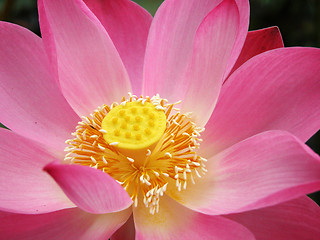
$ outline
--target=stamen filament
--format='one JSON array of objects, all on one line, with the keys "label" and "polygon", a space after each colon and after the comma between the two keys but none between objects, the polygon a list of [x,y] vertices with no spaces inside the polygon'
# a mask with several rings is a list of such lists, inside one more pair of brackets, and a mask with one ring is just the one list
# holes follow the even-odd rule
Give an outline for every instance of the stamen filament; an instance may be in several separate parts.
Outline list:
[{"label": "stamen filament", "polygon": [[[78,164],[92,167],[102,171],[108,174],[121,184],[130,196],[134,203],[134,207],[138,207],[139,204],[143,204],[150,209],[150,213],[154,214],[159,211],[159,201],[161,196],[165,193],[170,179],[174,180],[178,191],[182,191],[186,189],[189,181],[195,184],[194,175],[200,178],[208,172],[205,166],[206,159],[197,155],[197,149],[199,148],[201,140],[200,135],[205,129],[196,126],[191,120],[191,113],[182,114],[179,109],[175,107],[179,102],[171,104],[165,99],[161,99],[158,95],[151,97],[138,97],[129,92],[129,99],[123,97],[120,103],[114,102],[110,107],[106,105],[97,108],[93,113],[86,117],[82,117],[82,121],[77,124],[76,131],[71,135],[75,137],[66,141],[68,145],[65,150],[66,151],[65,160],[70,163]],[[144,116],[140,110],[150,106],[151,104],[156,111],[161,111],[165,119],[165,127],[158,140],[152,145],[143,147],[140,155],[132,152],[133,147],[127,152],[123,150],[123,146],[121,141],[107,141],[105,137],[115,133],[116,138],[120,133],[111,127],[112,121],[112,117],[106,129],[103,124],[107,116],[112,116],[111,111],[119,111],[124,108],[128,108],[134,114],[129,116],[136,121],[132,126],[134,131],[140,131],[145,125],[139,125],[140,123],[146,124]],[[148,137],[154,136],[149,131],[143,130]],[[148,110],[143,110],[149,117],[152,108]],[[129,140],[134,135],[130,134],[125,135],[120,136],[126,136]],[[118,126],[128,127],[129,121],[126,126],[117,122]],[[153,119],[149,124],[155,124]]]}]

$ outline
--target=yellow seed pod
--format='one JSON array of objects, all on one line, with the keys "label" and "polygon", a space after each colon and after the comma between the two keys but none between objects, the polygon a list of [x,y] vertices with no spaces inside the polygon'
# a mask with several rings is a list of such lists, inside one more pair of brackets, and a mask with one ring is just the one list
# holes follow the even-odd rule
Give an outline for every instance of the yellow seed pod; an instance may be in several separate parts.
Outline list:
[{"label": "yellow seed pod", "polygon": [[148,102],[143,103],[135,101],[133,102],[129,102],[124,105],[120,105],[113,108],[106,116],[103,120],[101,125],[102,129],[106,131],[103,136],[106,142],[110,144],[118,143],[115,145],[122,149],[137,150],[146,148],[159,141],[166,128],[166,116],[163,110],[157,110],[152,103]]}]

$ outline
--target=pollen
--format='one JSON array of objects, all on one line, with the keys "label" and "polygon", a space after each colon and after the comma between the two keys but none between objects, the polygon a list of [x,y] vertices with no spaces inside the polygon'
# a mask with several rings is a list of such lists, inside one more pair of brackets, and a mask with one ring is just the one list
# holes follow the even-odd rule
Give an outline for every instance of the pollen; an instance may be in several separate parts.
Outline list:
[{"label": "pollen", "polygon": [[158,95],[151,97],[138,97],[130,93],[128,98],[123,97],[120,104],[115,102],[110,106],[104,105],[98,108],[88,116],[82,117],[82,121],[78,123],[72,139],[67,140],[65,161],[71,164],[78,164],[92,167],[107,173],[123,186],[134,202],[134,207],[144,206],[150,209],[150,213],[155,215],[159,210],[159,199],[165,194],[168,184],[173,184],[179,192],[185,190],[188,184],[195,184],[197,179],[206,174],[207,170],[205,166],[206,159],[197,154],[201,142],[200,133],[205,130],[192,122],[190,113],[184,114],[176,107],[178,103],[170,103]]}]

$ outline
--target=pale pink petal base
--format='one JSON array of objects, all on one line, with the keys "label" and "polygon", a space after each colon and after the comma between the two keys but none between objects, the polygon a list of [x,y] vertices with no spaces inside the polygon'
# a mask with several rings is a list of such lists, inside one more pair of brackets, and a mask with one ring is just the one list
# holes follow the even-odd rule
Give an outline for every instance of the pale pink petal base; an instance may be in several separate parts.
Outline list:
[{"label": "pale pink petal base", "polygon": [[206,154],[208,157],[244,139],[267,130],[284,130],[292,133],[303,141],[307,140],[319,129],[320,119],[320,90],[320,49],[312,48],[280,48],[257,55],[249,60],[233,73],[223,87],[216,107],[209,121],[206,126],[206,131],[202,134],[203,142],[201,148],[201,152]]},{"label": "pale pink petal base", "polygon": [[142,204],[135,208],[133,208],[134,220],[136,228],[136,240],[150,240],[148,239],[159,240],[193,239],[212,240],[253,240],[254,238],[250,231],[241,225],[220,216],[211,216],[198,213],[184,207],[173,200],[166,196],[162,196],[160,202],[159,212],[153,215],[150,214],[149,209]]},{"label": "pale pink petal base", "polygon": [[87,166],[77,165],[65,165],[52,163],[47,165],[44,170],[48,172],[55,180],[70,199],[72,201],[80,208],[88,212],[99,214],[108,213],[118,211],[128,208],[132,204],[132,200],[122,186],[106,173],[96,169]]},{"label": "pale pink petal base", "polygon": [[125,66],[128,72],[132,86],[133,93],[137,95],[141,95],[142,81],[143,77],[142,76],[145,51],[149,29],[153,17],[144,9],[137,4],[130,0],[102,0],[98,1],[94,0],[85,0],[85,2],[90,9],[101,22],[108,33],[118,51]]},{"label": "pale pink petal base", "polygon": [[205,176],[197,180],[195,185],[189,182],[186,190],[178,192],[175,186],[167,188],[167,194],[168,194],[183,204],[192,209],[208,214],[225,214],[246,211],[276,204],[293,199],[312,192],[317,191],[320,187],[320,157],[294,136],[282,131],[269,131],[249,138],[231,147],[219,154],[209,159],[206,165],[208,172]]},{"label": "pale pink petal base", "polygon": [[128,209],[121,212],[95,215],[97,214],[90,214],[83,211],[78,208],[73,208],[45,214],[35,215],[13,214],[15,213],[0,212],[0,239],[13,240],[60,240],[86,240],[90,239],[99,240],[104,240],[109,238],[127,219],[131,213],[131,209]]},{"label": "pale pink petal base", "polygon": [[59,156],[59,152],[63,153],[65,145],[65,141],[70,135],[79,119],[79,118],[65,100],[51,74],[50,66],[41,39],[33,33],[26,29],[10,23],[0,22],[0,37],[1,41],[0,50],[0,88],[0,122],[12,130],[23,136],[44,144],[47,148],[52,150]]},{"label": "pale pink petal base", "polygon": [[42,30],[42,34],[53,34],[50,36],[45,36],[44,40],[47,47],[46,50],[53,51],[57,53],[48,52],[48,56],[56,56],[56,61],[58,73],[62,91],[65,97],[79,116],[86,116],[91,113],[99,106],[112,103],[119,100],[131,90],[131,85],[125,68],[117,51],[105,29],[97,18],[81,0],[70,0],[66,5],[64,0],[40,0],[39,13],[45,21]]},{"label": "pale pink petal base", "polygon": [[0,128],[0,203],[0,210],[19,213],[24,213],[37,214],[44,213],[66,208],[74,207],[74,206],[51,177],[46,173],[42,169],[47,163],[54,160],[54,157],[53,157],[36,143],[30,140],[20,136],[11,131]]},{"label": "pale pink petal base", "polygon": [[320,208],[317,204],[307,197],[303,197],[270,207],[246,212],[243,213],[227,215],[226,217],[235,221],[236,221],[250,229],[255,236],[257,240],[268,240],[272,239],[281,240],[318,240],[320,235]]}]

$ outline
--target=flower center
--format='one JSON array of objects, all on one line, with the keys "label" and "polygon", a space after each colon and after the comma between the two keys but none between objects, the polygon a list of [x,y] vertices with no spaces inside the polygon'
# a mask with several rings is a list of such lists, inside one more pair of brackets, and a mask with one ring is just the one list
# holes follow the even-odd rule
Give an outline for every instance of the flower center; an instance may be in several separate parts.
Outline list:
[{"label": "flower center", "polygon": [[67,152],[65,160],[71,163],[93,167],[107,173],[122,185],[131,197],[136,207],[138,206],[138,199],[142,201],[144,205],[150,209],[152,215],[159,210],[159,199],[165,192],[168,184],[175,182],[178,191],[186,189],[188,182],[195,183],[195,176],[200,177],[206,173],[205,159],[197,155],[196,151],[200,145],[200,134],[204,129],[196,126],[191,120],[188,113],[183,115],[175,105],[179,103],[168,104],[165,99],[161,99],[158,95],[153,97],[138,98],[130,93],[128,99],[123,98],[121,104],[113,103],[110,107],[106,105],[98,108],[94,113],[87,117],[83,117],[76,128],[76,132],[72,134],[75,138],[65,141],[70,146],[65,149]]},{"label": "flower center", "polygon": [[146,148],[155,143],[160,139],[164,132],[166,127],[166,116],[163,110],[159,109],[149,102],[139,101],[140,102],[135,101],[133,102],[126,102],[112,109],[102,121],[102,129],[106,130],[103,136],[107,143],[112,144],[116,144],[119,148],[137,150]]}]

